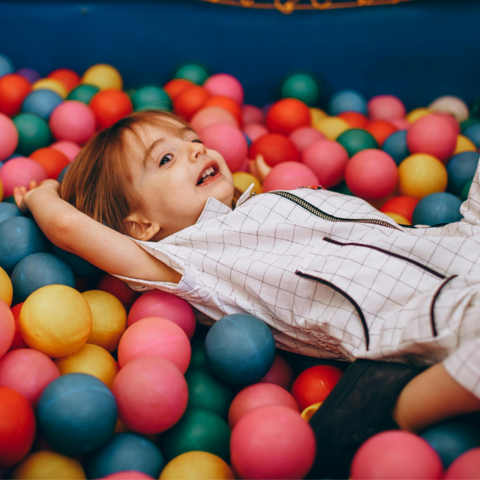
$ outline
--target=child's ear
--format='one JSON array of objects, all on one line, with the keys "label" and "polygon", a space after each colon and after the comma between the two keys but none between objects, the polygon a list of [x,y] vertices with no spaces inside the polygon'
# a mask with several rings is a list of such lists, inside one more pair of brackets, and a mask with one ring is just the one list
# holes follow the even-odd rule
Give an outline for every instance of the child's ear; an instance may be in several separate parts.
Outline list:
[{"label": "child's ear", "polygon": [[128,235],[138,240],[147,241],[154,237],[160,230],[160,225],[158,224],[152,223],[147,219],[136,213],[132,213],[124,221]]}]

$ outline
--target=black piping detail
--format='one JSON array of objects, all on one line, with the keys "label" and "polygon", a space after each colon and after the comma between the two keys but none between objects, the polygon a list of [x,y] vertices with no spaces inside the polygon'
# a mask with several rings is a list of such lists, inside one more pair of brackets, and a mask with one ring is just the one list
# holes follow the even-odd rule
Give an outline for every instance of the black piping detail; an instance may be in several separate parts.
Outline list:
[{"label": "black piping detail", "polygon": [[312,275],[306,274],[301,272],[297,270],[295,274],[308,279],[324,284],[328,286],[342,295],[350,301],[356,310],[360,318],[364,330],[366,345],[366,350],[369,351],[369,345],[370,341],[368,327],[366,322],[365,317],[360,307],[357,303],[351,296],[341,289],[333,284],[325,280]]},{"label": "black piping detail", "polygon": [[433,297],[430,309],[430,313],[432,332],[435,338],[438,334],[435,323],[434,312],[434,305],[437,298],[440,293],[441,289],[451,280],[459,276],[457,275],[453,275],[445,280],[440,286],[437,290]]},{"label": "black piping detail", "polygon": [[446,277],[432,269],[416,261],[398,254],[389,251],[381,248],[365,244],[355,243],[351,242],[345,243],[337,241],[327,237],[324,237],[323,240],[330,243],[341,246],[357,246],[362,247],[369,248],[400,259],[413,264],[420,268],[424,269],[431,274],[441,279],[445,279]]}]

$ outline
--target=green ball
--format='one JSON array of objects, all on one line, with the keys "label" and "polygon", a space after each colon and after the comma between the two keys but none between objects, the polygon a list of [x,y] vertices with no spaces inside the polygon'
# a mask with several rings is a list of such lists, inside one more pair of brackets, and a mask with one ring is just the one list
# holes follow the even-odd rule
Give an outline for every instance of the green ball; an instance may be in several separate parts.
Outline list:
[{"label": "green ball", "polygon": [[95,94],[99,92],[100,88],[96,86],[88,84],[81,84],[72,90],[67,96],[67,100],[74,100],[88,105]]},{"label": "green ball", "polygon": [[378,145],[374,137],[368,132],[362,129],[351,129],[347,130],[337,137],[337,142],[344,147],[350,157],[363,150],[370,149],[379,149]]},{"label": "green ball", "polygon": [[16,152],[24,156],[28,156],[37,149],[50,145],[52,139],[50,129],[47,123],[41,118],[33,114],[27,113],[21,113],[14,118],[13,121],[18,132],[19,139]]},{"label": "green ball", "polygon": [[203,451],[211,453],[220,457],[228,463],[229,457],[230,430],[226,422],[216,414],[207,410],[197,409],[186,410],[181,420],[170,429],[163,433],[160,438],[161,444],[161,450],[167,460],[168,461],[184,453],[191,451]]},{"label": "green ball", "polygon": [[226,420],[228,417],[228,411],[234,396],[234,392],[227,386],[219,380],[206,368],[189,368],[185,375],[188,387],[188,400],[187,409],[203,409],[211,411]]},{"label": "green ball", "polygon": [[135,111],[156,110],[171,111],[172,107],[171,99],[164,89],[160,87],[151,85],[152,86],[145,86],[135,91],[131,98]]},{"label": "green ball", "polygon": [[281,89],[281,98],[294,98],[302,101],[310,107],[314,106],[318,101],[320,97],[320,86],[318,82],[311,74],[305,73],[297,73],[290,75],[282,82]]},{"label": "green ball", "polygon": [[178,79],[185,79],[190,81],[198,85],[203,85],[210,75],[209,71],[202,64],[198,63],[188,63],[180,66],[176,71],[173,78]]},{"label": "green ball", "polygon": [[471,180],[467,182],[462,189],[460,196],[460,199],[463,203],[463,201],[467,200],[469,191],[473,180]]},{"label": "green ball", "polygon": [[124,92],[126,92],[132,102],[133,105],[133,96],[135,93],[135,89],[128,89]]},{"label": "green ball", "polygon": [[477,97],[474,101],[470,111],[470,116],[471,118],[480,119],[480,97]]},{"label": "green ball", "polygon": [[10,203],[16,205],[16,204],[13,194],[12,196],[6,197],[1,201],[5,203]]},{"label": "green ball", "polygon": [[208,368],[208,366],[205,355],[205,337],[197,337],[195,335],[191,342],[191,360],[188,368]]},{"label": "green ball", "polygon": [[480,120],[477,118],[470,118],[460,123],[461,132],[463,133],[471,126],[480,123]]},{"label": "green ball", "polygon": [[347,186],[345,181],[343,181],[338,185],[336,186],[331,188],[330,190],[335,192],[340,193],[345,195],[354,196],[354,195],[349,189]]}]

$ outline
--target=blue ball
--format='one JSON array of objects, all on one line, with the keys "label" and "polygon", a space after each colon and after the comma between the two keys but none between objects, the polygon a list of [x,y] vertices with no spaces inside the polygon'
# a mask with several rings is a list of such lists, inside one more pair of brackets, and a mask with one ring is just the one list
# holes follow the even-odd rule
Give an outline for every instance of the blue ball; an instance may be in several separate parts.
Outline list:
[{"label": "blue ball", "polygon": [[465,130],[464,135],[468,138],[475,144],[477,148],[480,148],[480,123],[477,123],[472,125]]},{"label": "blue ball", "polygon": [[58,377],[46,387],[40,398],[37,409],[37,417],[39,430],[47,442],[57,451],[66,455],[81,455],[93,452],[104,446],[113,434],[117,419],[117,408],[115,399],[109,388],[100,380],[90,375],[79,373],[72,373]]},{"label": "blue ball", "polygon": [[441,458],[445,470],[458,457],[466,451],[480,446],[480,430],[473,426],[465,424],[452,422],[432,426],[422,432],[421,437],[428,442]]},{"label": "blue ball", "polygon": [[75,275],[82,277],[90,277],[101,274],[102,270],[93,265],[82,258],[74,254],[61,249],[55,246],[54,249],[55,255],[60,259],[64,261],[73,271]]},{"label": "blue ball", "polygon": [[31,92],[25,99],[22,106],[22,113],[30,113],[38,116],[46,121],[48,121],[54,109],[64,101],[57,93],[50,90],[40,89]]},{"label": "blue ball", "polygon": [[40,229],[33,220],[25,217],[16,216],[7,219],[0,223],[0,267],[4,269],[10,275],[17,263],[29,255],[40,252],[47,252],[52,250],[51,245]]},{"label": "blue ball", "polygon": [[330,115],[335,116],[347,111],[352,111],[357,112],[363,114],[367,114],[367,100],[359,93],[355,91],[351,90],[344,90],[334,94],[330,101],[328,110],[329,110]]},{"label": "blue ball", "polygon": [[465,184],[474,178],[475,172],[480,158],[478,152],[463,152],[456,155],[448,162],[447,167],[448,180],[447,191],[459,197]]},{"label": "blue ball", "polygon": [[383,145],[382,149],[393,158],[397,165],[398,166],[404,159],[410,155],[407,145],[406,137],[408,132],[405,130],[399,130],[388,137],[385,141]]},{"label": "blue ball", "polygon": [[248,135],[244,133],[244,136],[247,142],[247,146],[249,149],[250,145],[251,147],[252,141]]},{"label": "blue ball", "polygon": [[460,212],[461,200],[457,197],[449,193],[440,192],[428,195],[419,201],[414,210],[412,219],[414,226],[418,224],[431,226],[441,224],[446,224],[459,221],[463,218]]},{"label": "blue ball", "polygon": [[57,180],[60,184],[62,182],[65,175],[71,164],[70,164],[66,166],[62,170],[57,178]]},{"label": "blue ball", "polygon": [[210,328],[205,341],[205,356],[209,367],[214,374],[226,383],[236,385],[247,385],[255,383],[263,377],[272,366],[275,355],[275,344],[273,336],[267,325],[256,317],[246,314],[232,314],[224,317],[218,321]]},{"label": "blue ball", "polygon": [[23,216],[21,211],[20,210],[17,206],[9,203],[2,202],[1,204],[0,202],[0,223],[9,218],[15,217],[19,217]]},{"label": "blue ball", "polygon": [[1,77],[8,74],[14,73],[15,69],[15,68],[12,62],[8,57],[3,54],[0,53],[0,77]]},{"label": "blue ball", "polygon": [[101,478],[114,473],[124,471],[136,471],[144,473],[153,477],[158,478],[165,465],[164,457],[156,445],[144,437],[133,433],[121,433],[113,436],[109,442],[89,459],[87,469],[89,478]]},{"label": "blue ball", "polygon": [[43,252],[30,255],[21,260],[15,267],[11,276],[12,285],[14,290],[14,299],[15,303],[20,303],[25,301],[30,294],[42,287],[55,284],[64,285],[75,288],[75,277],[71,268],[63,261],[52,254]]}]

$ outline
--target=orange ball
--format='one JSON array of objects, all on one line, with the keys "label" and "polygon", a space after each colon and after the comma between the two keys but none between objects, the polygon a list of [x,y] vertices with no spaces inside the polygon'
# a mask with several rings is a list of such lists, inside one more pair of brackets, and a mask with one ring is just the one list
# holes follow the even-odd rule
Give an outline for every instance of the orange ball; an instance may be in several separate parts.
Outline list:
[{"label": "orange ball", "polygon": [[202,108],[210,97],[210,93],[202,87],[197,85],[192,84],[192,85],[179,93],[173,101],[174,109],[176,113],[188,121],[192,118],[195,113]]},{"label": "orange ball", "polygon": [[33,152],[29,157],[34,160],[38,163],[44,168],[48,178],[56,180],[61,172],[70,162],[67,156],[61,152],[56,150],[52,148],[44,147],[46,148],[41,148]]},{"label": "orange ball", "polygon": [[180,94],[188,88],[194,85],[193,83],[188,80],[184,79],[173,79],[166,83],[163,88],[168,94],[172,101],[177,98]]},{"label": "orange ball", "polygon": [[105,89],[97,93],[92,99],[89,104],[96,118],[97,124],[100,128],[105,128],[109,127],[129,114],[133,111],[133,106],[128,94],[121,90],[115,89]]},{"label": "orange ball", "polygon": [[252,144],[249,151],[249,157],[254,159],[258,155],[262,155],[266,163],[271,167],[287,161],[300,161],[300,153],[289,138],[279,133],[270,133],[259,138],[254,142]]},{"label": "orange ball", "polygon": [[243,119],[242,108],[236,101],[229,97],[223,96],[213,96],[208,99],[204,106],[205,108],[210,107],[218,107],[222,108],[234,116],[237,121],[239,125],[242,125]]},{"label": "orange ball", "polygon": [[20,112],[24,100],[31,91],[31,85],[26,78],[18,74],[8,74],[0,77],[0,112],[10,116],[14,116]]},{"label": "orange ball", "polygon": [[287,98],[276,102],[272,105],[267,114],[266,120],[266,124],[270,131],[283,134],[288,135],[293,131],[298,128],[311,125],[311,114],[307,105],[298,99],[291,98]]},{"label": "orange ball", "polygon": [[397,129],[394,125],[389,122],[385,120],[374,120],[369,123],[367,130],[375,139],[381,148],[386,139],[393,133],[397,131]]},{"label": "orange ball", "polygon": [[386,213],[386,212],[395,213],[402,216],[407,219],[409,223],[412,223],[413,212],[419,200],[415,198],[407,196],[398,196],[391,199],[384,203],[380,210],[381,212]]},{"label": "orange ball", "polygon": [[63,84],[68,92],[69,92],[78,85],[80,84],[81,78],[76,72],[70,69],[65,68],[61,68],[55,70],[48,74],[47,78],[55,79]]},{"label": "orange ball", "polygon": [[368,118],[364,115],[358,112],[350,111],[345,112],[341,112],[338,116],[344,120],[349,124],[351,128],[367,129],[369,122]]}]

